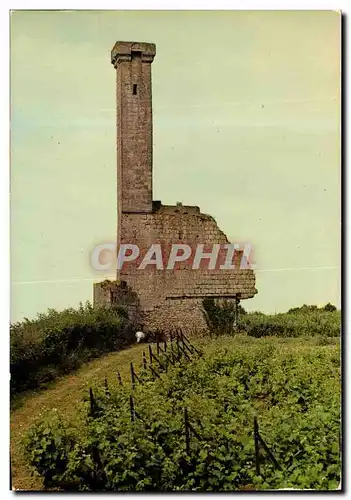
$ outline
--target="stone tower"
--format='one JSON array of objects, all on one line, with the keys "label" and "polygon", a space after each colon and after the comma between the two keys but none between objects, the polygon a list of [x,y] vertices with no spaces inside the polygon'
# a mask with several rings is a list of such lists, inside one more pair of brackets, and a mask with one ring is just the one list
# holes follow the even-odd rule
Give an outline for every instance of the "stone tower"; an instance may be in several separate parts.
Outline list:
[{"label": "stone tower", "polygon": [[[200,211],[198,206],[166,205],[152,199],[152,110],[151,65],[156,53],[155,45],[151,43],[127,42],[117,42],[112,50],[111,59],[117,74],[117,206],[118,213],[117,247],[124,243],[136,245],[140,251],[139,257],[126,263],[117,273],[117,282],[98,283],[94,285],[94,304],[108,306],[132,296],[130,303],[137,297],[145,325],[166,331],[175,327],[198,331],[207,329],[202,312],[202,300],[208,297],[237,301],[251,298],[257,293],[253,270],[239,267],[243,251],[235,251],[231,268],[217,266],[213,268],[202,267],[193,269],[190,261],[181,263],[173,269],[159,268],[154,265],[141,266],[141,261],[151,245],[163,245],[165,262],[173,244],[184,244],[194,248],[199,244],[206,246],[207,252],[219,245],[226,246],[229,242],[225,234],[221,231],[213,217]],[[217,260],[223,264],[226,254],[221,251]]]},{"label": "stone tower", "polygon": [[117,179],[118,217],[120,221],[122,213],[152,213],[152,104],[151,67],[156,51],[155,45],[151,43],[117,42],[112,50],[111,59],[116,71],[117,83],[116,87],[117,91]]}]

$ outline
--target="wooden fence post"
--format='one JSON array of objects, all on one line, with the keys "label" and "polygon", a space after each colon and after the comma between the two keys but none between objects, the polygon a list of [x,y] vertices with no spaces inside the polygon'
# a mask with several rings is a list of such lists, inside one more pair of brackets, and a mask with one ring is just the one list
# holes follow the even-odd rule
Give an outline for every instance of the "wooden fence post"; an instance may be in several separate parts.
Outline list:
[{"label": "wooden fence post", "polygon": [[106,396],[110,396],[110,392],[109,391],[107,378],[105,375],[105,392]]},{"label": "wooden fence post", "polygon": [[94,397],[92,388],[89,389],[90,400],[90,404],[91,416],[94,417],[95,415],[95,411],[96,407]]},{"label": "wooden fence post", "polygon": [[121,376],[119,371],[117,369],[117,377],[119,384],[120,385],[122,386],[123,385]]},{"label": "wooden fence post", "polygon": [[135,387],[135,381],[134,372],[133,365],[134,364],[130,363],[130,367],[131,379],[132,388],[134,389]]}]

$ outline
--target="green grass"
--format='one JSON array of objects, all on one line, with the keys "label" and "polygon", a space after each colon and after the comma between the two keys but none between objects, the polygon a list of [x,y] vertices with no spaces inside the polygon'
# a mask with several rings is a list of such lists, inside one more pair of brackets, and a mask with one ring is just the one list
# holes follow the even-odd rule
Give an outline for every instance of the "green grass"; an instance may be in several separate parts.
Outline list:
[{"label": "green grass", "polygon": [[90,387],[94,385],[103,384],[106,375],[109,380],[110,384],[117,387],[116,370],[119,370],[123,381],[129,381],[130,362],[134,363],[137,369],[141,364],[141,355],[145,346],[140,345],[118,352],[110,353],[98,359],[91,361],[74,373],[63,377],[53,383],[49,389],[28,392],[16,399],[12,405],[11,418],[11,437],[12,477],[14,489],[39,490],[43,488],[41,478],[31,476],[32,472],[26,463],[23,456],[23,449],[21,441],[25,433],[35,421],[39,417],[48,410],[55,408],[71,422],[79,426],[80,414],[76,411],[83,397],[87,395]]},{"label": "green grass", "polygon": [[[27,393],[18,400],[11,414],[11,440],[13,487],[17,489],[28,490],[39,490],[43,488],[41,479],[31,475],[31,471],[24,459],[22,443],[23,436],[36,420],[48,410],[55,408],[73,428],[79,429],[82,424],[82,398],[88,395],[89,387],[103,384],[106,376],[112,391],[118,391],[119,387],[116,377],[116,370],[119,370],[124,381],[129,381],[129,374],[130,362],[133,362],[137,371],[141,369],[141,355],[146,345],[140,345],[118,352],[106,355],[87,364],[75,373],[61,378],[51,387],[44,391]],[[272,348],[277,355],[284,354],[298,358],[302,356],[318,353],[329,352],[337,356],[339,352],[339,338],[324,338],[319,336],[307,338],[272,338],[258,339],[240,335],[235,338],[229,337],[222,337],[210,342],[206,339],[201,342],[206,357],[209,361],[221,351],[229,350],[233,353],[237,350],[257,352],[257,348],[264,347],[267,352]],[[267,411],[265,422],[269,425],[269,418],[275,419],[274,411],[271,415],[267,401],[259,398],[254,400],[255,407]],[[336,381],[335,392],[340,392],[340,387]],[[195,390],[193,400],[195,405],[197,396]]]}]

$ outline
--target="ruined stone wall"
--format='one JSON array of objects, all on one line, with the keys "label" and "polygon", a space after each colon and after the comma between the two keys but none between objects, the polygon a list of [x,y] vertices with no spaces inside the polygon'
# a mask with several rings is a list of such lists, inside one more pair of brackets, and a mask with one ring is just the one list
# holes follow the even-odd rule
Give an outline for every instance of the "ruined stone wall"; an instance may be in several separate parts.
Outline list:
[{"label": "ruined stone wall", "polygon": [[125,281],[114,281],[106,280],[102,282],[95,283],[93,288],[94,300],[94,307],[107,307],[115,308],[122,307],[127,311],[129,320],[136,325],[140,325],[142,321],[142,312],[138,295]]},{"label": "ruined stone wall", "polygon": [[166,298],[160,305],[155,307],[150,310],[146,310],[143,315],[144,321],[151,329],[156,329],[168,332],[175,328],[181,328],[184,333],[192,335],[206,332],[207,328],[202,312],[202,299],[196,298],[176,298],[172,299]]},{"label": "ruined stone wall", "polygon": [[[203,259],[198,269],[192,269],[193,259],[176,263],[173,269],[166,269],[171,244],[180,243],[194,247],[198,244],[204,244],[204,251],[212,251],[212,244],[225,244],[229,242],[226,236],[218,227],[213,217],[201,213],[198,207],[160,206],[158,210],[151,214],[121,214],[121,243],[136,244],[140,249],[140,256],[134,261],[126,263],[118,274],[118,278],[126,281],[138,294],[141,306],[151,327],[161,327],[165,328],[169,325],[203,329],[204,323],[201,311],[202,298],[208,297],[233,299],[240,292],[242,300],[252,297],[258,292],[255,288],[255,277],[252,270],[239,268],[242,252],[235,252],[234,262],[235,270],[219,269],[219,264],[224,264],[225,253],[220,252],[215,269],[208,269],[208,259]],[[159,271],[155,265],[149,265],[144,269],[137,269],[150,246],[158,242],[166,251],[163,256],[165,269]]]}]

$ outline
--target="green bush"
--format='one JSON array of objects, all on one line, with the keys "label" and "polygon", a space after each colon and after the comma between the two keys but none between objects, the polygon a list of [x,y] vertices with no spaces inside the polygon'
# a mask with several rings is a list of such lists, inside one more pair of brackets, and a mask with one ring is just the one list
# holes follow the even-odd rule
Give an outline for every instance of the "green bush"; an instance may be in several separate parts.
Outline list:
[{"label": "green bush", "polygon": [[[335,337],[340,336],[341,322],[341,313],[332,304],[328,304],[321,308],[313,305],[308,306],[306,305],[290,309],[287,313],[281,313],[273,315],[267,315],[261,312],[255,312],[247,313],[240,304],[238,310],[237,326],[239,330],[244,331],[250,336],[258,338],[267,336],[288,337],[312,336]],[[227,300],[215,300],[212,298],[205,298],[202,303],[203,313],[210,335],[216,337],[220,335],[229,335],[234,331],[235,319],[235,302]]]},{"label": "green bush", "polygon": [[205,298],[202,302],[202,310],[204,318],[210,334],[215,336],[222,335],[231,334],[236,326],[237,321],[241,316],[247,313],[239,303],[237,307],[234,300],[216,300],[212,298]]},{"label": "green bush", "polygon": [[329,303],[325,305],[324,308],[325,311],[332,312],[337,310],[336,306],[335,306],[330,303]]},{"label": "green bush", "polygon": [[[124,387],[111,387],[109,396],[101,389],[94,388],[95,399],[99,410],[95,418],[90,417],[88,400],[80,427],[73,434],[61,421],[54,424],[46,419],[38,422],[26,437],[25,445],[29,462],[46,480],[46,485],[67,490],[90,491],[226,491],[249,489],[304,488],[328,490],[337,488],[340,480],[340,450],[339,443],[340,421],[340,354],[338,346],[324,347],[293,342],[288,345],[272,340],[251,340],[241,345],[226,336],[212,342],[211,349],[203,358],[173,367],[159,379],[136,386],[133,395],[138,417],[133,424],[130,417],[129,389]],[[258,416],[261,434],[283,470],[277,470],[262,451],[261,476],[256,475],[253,430],[253,416]],[[191,431],[190,454],[186,454],[183,408],[188,408],[190,422],[196,432]]]},{"label": "green bush", "polygon": [[47,413],[41,422],[31,428],[28,433],[26,438],[28,442],[37,442],[37,447],[31,449],[28,457],[38,473],[42,475],[44,480],[44,486],[49,486],[62,478],[69,464],[69,454],[75,442],[73,434],[66,428],[62,420],[55,411]]},{"label": "green bush", "polygon": [[126,316],[109,309],[94,309],[88,301],[85,306],[81,305],[78,310],[69,309],[59,312],[50,308],[46,314],[39,314],[35,320],[26,320],[10,325],[10,359],[11,381],[11,394],[17,393],[30,388],[38,387],[52,380],[59,375],[71,371],[86,361],[105,352],[113,351],[124,347],[134,341],[132,325],[128,323]]},{"label": "green bush", "polygon": [[307,305],[305,304],[299,307],[295,307],[290,309],[287,313],[304,313],[320,311],[325,311],[330,312],[337,311],[337,310],[336,306],[332,305],[331,303],[327,303],[324,307],[318,308],[318,306],[314,305]]},{"label": "green bush", "polygon": [[312,336],[335,337],[340,336],[341,320],[340,311],[330,311],[323,309],[316,309],[303,309],[298,312],[290,310],[290,312],[273,315],[267,315],[257,312],[249,313],[241,318],[240,324],[240,328],[248,333],[248,335],[258,338],[268,336],[289,337]]}]

